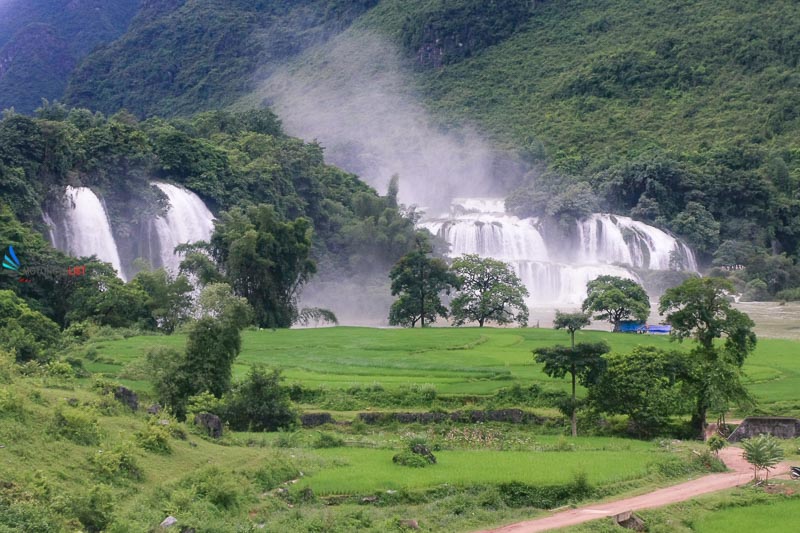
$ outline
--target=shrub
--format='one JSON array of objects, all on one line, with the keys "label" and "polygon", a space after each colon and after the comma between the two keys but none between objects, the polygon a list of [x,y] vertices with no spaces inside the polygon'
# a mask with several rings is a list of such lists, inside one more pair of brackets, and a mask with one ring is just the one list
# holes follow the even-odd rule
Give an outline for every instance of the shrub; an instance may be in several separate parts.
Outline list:
[{"label": "shrub", "polygon": [[409,467],[418,468],[428,467],[431,464],[427,458],[408,449],[407,449],[393,456],[392,461],[396,464]]},{"label": "shrub", "polygon": [[407,448],[393,457],[393,462],[400,465],[418,468],[436,464],[436,459],[426,442],[424,438],[412,438],[408,444]]},{"label": "shrub", "polygon": [[227,421],[233,430],[268,431],[275,431],[280,428],[292,427],[296,422],[297,415],[291,406],[288,389],[280,385],[281,378],[279,369],[268,372],[262,367],[254,366],[245,380],[235,386],[224,410],[223,419]]},{"label": "shrub", "polygon": [[0,388],[0,415],[18,419],[22,419],[24,416],[24,411],[22,399],[8,388]]},{"label": "shrub", "polygon": [[60,438],[65,438],[80,445],[97,445],[101,438],[101,431],[96,419],[92,416],[88,414],[75,409],[70,409],[59,407],[54,414],[51,426],[51,432]]},{"label": "shrub", "polygon": [[547,486],[537,485],[530,485],[520,482],[503,483],[498,487],[504,503],[510,507],[533,507],[543,509],[549,509],[584,499],[591,495],[593,490],[584,472],[576,472],[571,483]]},{"label": "shrub", "polygon": [[722,450],[727,444],[727,440],[723,438],[719,435],[715,434],[710,437],[707,441],[707,445],[710,451],[716,456],[718,456],[720,450]]},{"label": "shrub", "polygon": [[104,531],[111,522],[114,506],[114,502],[112,493],[106,486],[100,485],[95,485],[86,493],[76,495],[72,500],[72,511],[88,532],[97,532]]},{"label": "shrub", "polygon": [[207,501],[221,510],[232,510],[238,507],[240,503],[244,498],[240,484],[229,474],[222,472],[218,467],[207,467],[196,472],[181,480],[179,487],[191,491],[195,498]]},{"label": "shrub", "polygon": [[202,393],[189,397],[187,403],[187,420],[194,420],[195,415],[202,413],[209,413],[219,415],[224,412],[225,404],[223,400],[216,397],[208,391],[201,392]]},{"label": "shrub", "polygon": [[344,446],[344,440],[333,434],[320,432],[317,438],[313,444],[314,448],[331,448],[340,447]]},{"label": "shrub", "polygon": [[138,480],[143,476],[135,455],[129,444],[121,444],[110,450],[99,450],[90,459],[90,463],[99,476],[109,481],[120,478]]},{"label": "shrub", "polygon": [[0,384],[7,384],[11,383],[17,374],[17,370],[15,364],[15,359],[14,355],[4,350],[0,350]]},{"label": "shrub", "polygon": [[135,433],[135,438],[138,445],[143,449],[154,453],[169,454],[173,451],[169,441],[170,435],[170,431],[168,425],[163,425],[160,420],[149,423],[140,431]]},{"label": "shrub", "polygon": [[253,474],[253,480],[260,490],[265,491],[273,489],[285,482],[297,478],[299,474],[298,470],[289,462],[280,458],[276,459],[256,470]]}]

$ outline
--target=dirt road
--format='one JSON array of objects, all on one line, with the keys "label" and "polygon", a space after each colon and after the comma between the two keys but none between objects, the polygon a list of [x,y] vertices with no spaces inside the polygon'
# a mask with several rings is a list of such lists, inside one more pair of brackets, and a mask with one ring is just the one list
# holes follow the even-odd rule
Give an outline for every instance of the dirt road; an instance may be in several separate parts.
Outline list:
[{"label": "dirt road", "polygon": [[[615,515],[629,511],[662,506],[691,499],[700,495],[732,488],[746,483],[752,479],[753,474],[751,466],[743,459],[741,449],[731,447],[721,450],[720,457],[732,472],[707,475],[697,479],[638,496],[611,502],[586,506],[553,514],[549,516],[509,525],[478,533],[531,533],[566,527],[601,518]],[[787,474],[789,470],[789,463],[782,463],[770,471],[770,476]]]}]

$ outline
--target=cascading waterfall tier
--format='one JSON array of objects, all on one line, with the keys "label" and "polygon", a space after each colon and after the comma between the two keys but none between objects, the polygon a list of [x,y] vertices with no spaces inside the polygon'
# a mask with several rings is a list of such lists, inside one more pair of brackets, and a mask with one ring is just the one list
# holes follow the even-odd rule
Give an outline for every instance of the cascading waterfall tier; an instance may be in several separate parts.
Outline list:
[{"label": "cascading waterfall tier", "polygon": [[165,216],[157,218],[151,222],[157,241],[158,257],[151,257],[151,261],[155,267],[162,266],[173,274],[177,274],[180,265],[181,257],[174,252],[175,247],[180,244],[210,240],[214,227],[214,216],[200,198],[194,193],[182,187],[166,183],[153,183],[167,196],[170,205]]},{"label": "cascading waterfall tier", "polygon": [[100,260],[111,264],[121,278],[125,279],[119,254],[105,207],[98,196],[90,188],[67,186],[61,207],[60,223],[53,222],[49,215],[44,215],[50,229],[50,235],[55,247],[70,255],[77,257],[86,257],[94,255]]},{"label": "cascading waterfall tier", "polygon": [[490,198],[455,199],[447,215],[423,219],[420,225],[445,240],[451,245],[450,256],[455,257],[465,254],[475,254],[508,262],[513,266],[530,293],[529,306],[560,306],[578,307],[586,296],[586,284],[600,275],[611,275],[638,280],[632,268],[655,270],[696,270],[696,262],[692,251],[681,241],[661,230],[626,217],[606,214],[595,214],[576,222],[576,229],[569,238],[547,239],[540,222],[534,218],[521,219],[505,213],[503,199]]},{"label": "cascading waterfall tier", "polygon": [[[188,189],[167,183],[152,183],[167,196],[169,207],[164,215],[142,223],[139,239],[133,238],[121,252],[115,239],[106,209],[100,198],[90,188],[68,186],[60,205],[50,213],[44,213],[44,221],[49,230],[50,241],[55,247],[72,256],[97,256],[100,260],[112,264],[122,279],[126,280],[126,273],[134,272],[133,260],[138,254],[148,259],[155,269],[162,266],[174,274],[178,273],[181,257],[173,252],[177,245],[209,239],[213,231],[213,215],[200,198]],[[125,252],[129,247],[132,252]]]}]

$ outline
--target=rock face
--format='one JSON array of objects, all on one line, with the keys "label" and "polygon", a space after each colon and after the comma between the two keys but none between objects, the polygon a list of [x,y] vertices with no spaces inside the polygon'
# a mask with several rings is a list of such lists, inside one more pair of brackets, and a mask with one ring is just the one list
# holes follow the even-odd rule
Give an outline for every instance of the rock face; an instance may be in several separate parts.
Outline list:
[{"label": "rock face", "polygon": [[330,423],[334,423],[334,419],[332,417],[330,413],[305,413],[300,418],[302,426],[307,428],[314,427]]},{"label": "rock face", "polygon": [[195,425],[203,427],[212,438],[221,438],[223,433],[223,425],[221,419],[216,415],[209,413],[201,413],[196,415],[194,421]]},{"label": "rock face", "polygon": [[748,417],[742,423],[728,438],[729,442],[738,442],[744,439],[751,438],[763,434],[770,434],[777,438],[790,439],[800,436],[800,419],[784,417]]},{"label": "rock face", "polygon": [[122,403],[128,407],[133,411],[138,410],[138,398],[137,394],[123,386],[117,386],[113,391],[114,396],[116,400]]}]

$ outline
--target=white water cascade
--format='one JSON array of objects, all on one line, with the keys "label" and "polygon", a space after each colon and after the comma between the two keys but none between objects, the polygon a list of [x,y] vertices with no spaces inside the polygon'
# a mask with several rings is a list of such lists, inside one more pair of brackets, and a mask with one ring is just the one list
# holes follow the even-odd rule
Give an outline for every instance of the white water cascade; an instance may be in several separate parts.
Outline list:
[{"label": "white water cascade", "polygon": [[166,183],[154,183],[168,198],[170,206],[165,216],[156,218],[152,223],[158,242],[158,262],[155,257],[150,258],[155,267],[162,266],[172,273],[177,274],[182,256],[174,253],[176,245],[210,239],[214,228],[213,221],[213,215],[200,198],[194,193],[182,187]]},{"label": "white water cascade", "polygon": [[77,187],[67,186],[62,206],[63,210],[62,224],[58,225],[54,224],[50,226],[52,239],[55,246],[68,254],[76,257],[95,256],[102,261],[110,263],[115,269],[121,278],[125,279],[117,246],[115,242],[106,210],[102,202],[92,190],[86,187]]},{"label": "white water cascade", "polygon": [[522,219],[505,213],[503,199],[454,199],[448,214],[425,219],[419,224],[451,244],[450,257],[456,257],[465,254],[475,254],[508,262],[514,267],[530,293],[529,305],[533,307],[556,306],[579,307],[586,295],[586,283],[601,275],[611,275],[638,280],[637,276],[629,267],[656,270],[696,270],[695,258],[690,249],[682,242],[661,230],[626,217],[606,214],[595,214],[577,222],[573,238],[546,239],[538,220],[534,218]]}]

